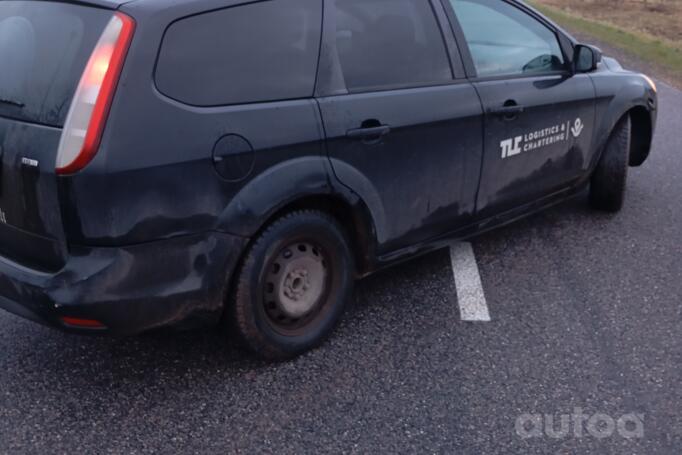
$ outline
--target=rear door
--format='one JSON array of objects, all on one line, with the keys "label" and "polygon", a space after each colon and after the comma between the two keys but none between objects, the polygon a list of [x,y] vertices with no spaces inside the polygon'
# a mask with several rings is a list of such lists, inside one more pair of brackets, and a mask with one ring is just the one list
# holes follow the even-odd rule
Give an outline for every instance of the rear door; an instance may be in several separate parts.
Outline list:
[{"label": "rear door", "polygon": [[65,247],[55,166],[61,132],[73,96],[88,59],[112,13],[105,10],[61,3],[22,1],[0,1],[0,255],[28,266],[44,269],[57,269],[63,262]]},{"label": "rear door", "polygon": [[484,158],[477,206],[480,217],[487,217],[539,199],[566,188],[584,176],[589,166],[589,154],[595,117],[595,89],[589,76],[584,74],[572,75],[567,54],[554,29],[515,3],[497,0],[444,0],[454,24],[454,29],[462,49],[467,70],[481,98],[485,112]]},{"label": "rear door", "polygon": [[482,112],[480,102],[474,88],[465,80],[460,58],[456,51],[452,35],[444,35],[441,25],[447,23],[442,5],[426,1],[397,0],[327,0],[326,5],[324,48],[318,80],[318,98],[327,137],[328,152],[336,177],[369,204],[375,220],[380,253],[393,250],[438,236],[466,223],[473,215],[481,162]]}]

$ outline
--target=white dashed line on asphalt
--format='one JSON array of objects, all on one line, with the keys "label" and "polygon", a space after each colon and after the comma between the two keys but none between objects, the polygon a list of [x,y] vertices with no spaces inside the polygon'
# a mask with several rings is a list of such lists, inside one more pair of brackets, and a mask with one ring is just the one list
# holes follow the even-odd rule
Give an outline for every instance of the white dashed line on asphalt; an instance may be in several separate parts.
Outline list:
[{"label": "white dashed line on asphalt", "polygon": [[475,322],[489,322],[491,319],[486,301],[474,252],[471,243],[465,242],[459,242],[451,244],[450,249],[451,263],[456,287],[457,297],[461,318],[464,321]]}]

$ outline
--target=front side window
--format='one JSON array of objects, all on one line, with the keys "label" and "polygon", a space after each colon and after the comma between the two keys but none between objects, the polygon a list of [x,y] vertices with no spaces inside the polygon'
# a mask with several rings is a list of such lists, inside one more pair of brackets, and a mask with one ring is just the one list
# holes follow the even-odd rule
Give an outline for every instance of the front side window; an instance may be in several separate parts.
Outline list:
[{"label": "front side window", "polygon": [[519,75],[560,71],[565,70],[565,61],[557,37],[554,32],[537,20],[514,6],[499,0],[450,0],[461,26],[475,65],[478,76],[485,77],[507,75]]},{"label": "front side window", "polygon": [[335,0],[336,42],[338,55],[346,85],[349,91],[358,91],[423,85],[446,82],[453,78],[447,53],[441,32],[429,2],[424,0]]},{"label": "front side window", "polygon": [[164,38],[156,72],[156,83],[161,92],[173,98],[192,105],[210,106],[304,98],[313,96],[319,52],[322,18],[322,0],[268,0],[195,16],[179,21],[170,26]]}]

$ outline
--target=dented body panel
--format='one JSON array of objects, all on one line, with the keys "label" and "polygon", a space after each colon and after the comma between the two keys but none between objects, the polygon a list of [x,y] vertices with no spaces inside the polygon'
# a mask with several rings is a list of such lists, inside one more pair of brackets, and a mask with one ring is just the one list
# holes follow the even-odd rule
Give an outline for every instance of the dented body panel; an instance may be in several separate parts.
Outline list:
[{"label": "dented body panel", "polygon": [[239,253],[246,243],[244,238],[215,233],[208,235],[196,235],[116,248],[96,247],[73,247],[68,262],[60,271],[52,273],[37,273],[5,260],[0,260],[0,307],[43,324],[66,330],[71,329],[59,319],[65,316],[101,321],[109,334],[127,335],[181,323],[186,327],[217,323],[222,313],[225,291],[225,271],[235,267]]}]

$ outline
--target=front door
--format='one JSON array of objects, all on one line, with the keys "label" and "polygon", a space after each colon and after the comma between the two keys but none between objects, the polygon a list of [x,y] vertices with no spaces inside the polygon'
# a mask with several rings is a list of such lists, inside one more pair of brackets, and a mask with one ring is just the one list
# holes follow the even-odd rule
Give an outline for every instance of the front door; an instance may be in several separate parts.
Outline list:
[{"label": "front door", "polygon": [[475,73],[473,80],[482,102],[485,113],[484,159],[481,176],[481,185],[477,202],[479,217],[487,217],[551,195],[568,187],[586,173],[590,164],[590,150],[595,119],[595,90],[589,75],[573,75],[556,33],[548,25],[516,5],[498,0],[448,0],[456,16],[460,39]]}]

